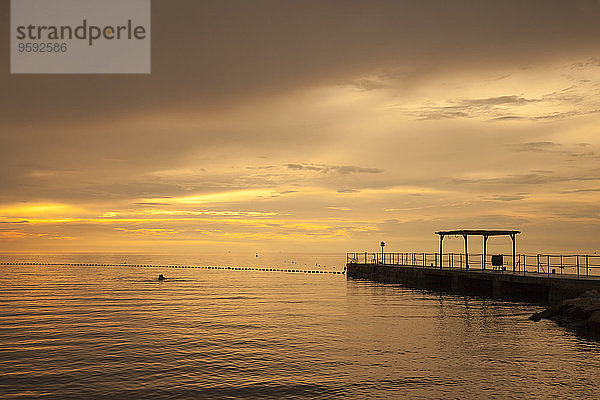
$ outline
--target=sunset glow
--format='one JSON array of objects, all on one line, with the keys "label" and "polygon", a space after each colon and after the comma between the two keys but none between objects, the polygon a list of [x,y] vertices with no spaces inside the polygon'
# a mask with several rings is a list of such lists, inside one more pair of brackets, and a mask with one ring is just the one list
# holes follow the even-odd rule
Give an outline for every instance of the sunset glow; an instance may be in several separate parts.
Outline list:
[{"label": "sunset glow", "polygon": [[[304,37],[298,56],[306,65],[298,66],[289,50],[310,10],[277,11],[290,20],[288,41],[271,36],[270,29],[249,18],[245,38],[232,44],[219,34],[203,39],[209,61],[195,53],[175,54],[168,43],[157,41],[153,50],[153,71],[150,77],[111,78],[104,76],[68,77],[33,76],[27,79],[4,74],[4,93],[32,93],[28,107],[22,107],[25,97],[4,98],[2,129],[6,145],[2,159],[3,189],[0,198],[0,250],[40,250],[52,251],[117,248],[134,251],[147,249],[148,240],[163,240],[159,246],[177,247],[179,251],[199,252],[215,249],[215,240],[228,250],[253,251],[261,249],[335,251],[374,246],[384,237],[396,250],[435,249],[434,229],[457,227],[513,228],[523,230],[523,251],[596,251],[600,228],[600,133],[600,64],[596,43],[597,24],[577,23],[568,36],[557,37],[551,6],[536,26],[518,25],[506,38],[484,28],[504,21],[493,9],[472,19],[469,10],[439,11],[436,27],[446,33],[445,47],[440,48],[424,20],[406,40],[402,23],[385,15],[418,14],[419,7],[390,3],[381,9],[357,7],[335,21],[344,35],[330,32],[327,23],[317,18],[313,28],[330,39],[325,47],[317,37]],[[599,13],[597,4],[572,10],[586,20]],[[168,5],[155,4],[157,22],[169,22],[171,15],[160,11]],[[60,87],[63,99],[51,102],[45,93]],[[256,50],[242,62],[230,63],[232,55],[244,59],[247,47]],[[470,26],[454,25],[456,19],[473,21]],[[514,15],[527,15],[532,10],[525,6]],[[353,52],[335,50],[356,46]],[[35,92],[41,84],[48,90]]]}]

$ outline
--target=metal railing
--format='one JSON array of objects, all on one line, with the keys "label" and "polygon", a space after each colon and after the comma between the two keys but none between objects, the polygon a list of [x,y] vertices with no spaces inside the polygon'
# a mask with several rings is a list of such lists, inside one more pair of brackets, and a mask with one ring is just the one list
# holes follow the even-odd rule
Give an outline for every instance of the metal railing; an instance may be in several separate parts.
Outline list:
[{"label": "metal railing", "polygon": [[347,253],[347,263],[358,263],[378,265],[406,266],[445,269],[461,269],[494,271],[519,274],[533,273],[538,274],[544,274],[548,276],[580,277],[600,277],[600,255],[562,254],[517,254],[513,263],[512,254],[502,256],[502,265],[492,266],[492,254],[486,255],[484,263],[483,254],[473,253],[468,253],[468,260],[464,253],[444,253],[440,259],[439,253],[411,252],[395,253],[371,253],[367,252],[359,253],[354,253]]}]

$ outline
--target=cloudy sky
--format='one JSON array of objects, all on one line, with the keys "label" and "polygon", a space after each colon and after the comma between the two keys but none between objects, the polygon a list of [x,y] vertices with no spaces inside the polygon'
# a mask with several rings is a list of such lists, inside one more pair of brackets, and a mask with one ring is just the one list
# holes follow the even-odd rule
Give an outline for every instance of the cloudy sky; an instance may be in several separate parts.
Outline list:
[{"label": "cloudy sky", "polygon": [[[152,1],[152,73],[148,75],[11,75],[9,55],[9,0],[0,0],[0,23],[5,33],[0,39],[0,251],[171,251],[195,253],[227,249],[237,252],[272,251],[347,251],[376,249],[380,240],[388,241],[390,250],[433,251],[437,245],[434,230],[458,228],[520,229],[519,247],[525,252],[594,252],[600,249],[600,0],[309,1]],[[490,240],[490,246],[509,246],[509,239]],[[458,239],[447,242],[448,249],[462,245]]]}]

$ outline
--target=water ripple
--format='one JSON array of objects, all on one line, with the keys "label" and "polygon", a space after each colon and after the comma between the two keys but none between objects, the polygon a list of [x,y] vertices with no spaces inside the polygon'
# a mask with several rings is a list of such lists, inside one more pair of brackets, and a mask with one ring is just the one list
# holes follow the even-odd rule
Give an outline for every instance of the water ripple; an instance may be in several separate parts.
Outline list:
[{"label": "water ripple", "polygon": [[414,291],[365,281],[347,281],[340,275],[288,275],[250,272],[183,269],[169,270],[168,282],[156,282],[156,271],[132,267],[54,267],[12,266],[0,278],[0,368],[3,373],[0,383],[0,399],[51,397],[63,399],[97,398],[341,398],[446,398],[521,397],[600,398],[594,372],[600,367],[600,344],[584,339],[547,321],[532,323],[526,319],[539,306]]}]

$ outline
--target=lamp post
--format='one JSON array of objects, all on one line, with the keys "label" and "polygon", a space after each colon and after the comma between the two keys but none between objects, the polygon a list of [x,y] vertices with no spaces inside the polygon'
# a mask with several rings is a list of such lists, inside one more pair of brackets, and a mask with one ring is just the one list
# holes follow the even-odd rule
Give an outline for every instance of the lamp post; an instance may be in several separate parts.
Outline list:
[{"label": "lamp post", "polygon": [[384,261],[384,252],[385,242],[382,241],[380,244],[381,246],[382,260],[382,264],[386,263]]}]

